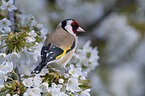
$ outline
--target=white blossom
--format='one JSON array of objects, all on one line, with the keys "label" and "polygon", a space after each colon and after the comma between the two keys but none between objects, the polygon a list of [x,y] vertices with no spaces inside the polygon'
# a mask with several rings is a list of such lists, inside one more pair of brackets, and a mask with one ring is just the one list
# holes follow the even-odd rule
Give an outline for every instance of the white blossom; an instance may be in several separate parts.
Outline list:
[{"label": "white blossom", "polygon": [[6,96],[12,96],[10,94],[6,94]]},{"label": "white blossom", "polygon": [[13,66],[14,70],[18,65],[19,67],[20,57],[16,52],[14,52],[9,54],[4,58],[8,61],[11,62],[13,62]]},{"label": "white blossom", "polygon": [[62,74],[64,75],[64,78],[68,78],[69,76],[70,75],[66,73]]},{"label": "white blossom", "polygon": [[31,26],[36,26],[38,24],[34,16],[32,16],[33,20],[31,22]]},{"label": "white blossom", "polygon": [[1,87],[4,82],[5,80],[6,82],[8,75],[7,77],[7,73],[12,71],[13,67],[13,64],[9,62],[5,61],[0,65],[0,86],[1,84]]},{"label": "white blossom", "polygon": [[33,42],[37,39],[33,38],[37,36],[37,35],[34,30],[31,31],[27,34],[30,36],[26,37],[26,41],[29,42]]},{"label": "white blossom", "polygon": [[[63,92],[61,92],[60,91],[59,96],[69,96]],[[54,96],[55,96],[55,95],[54,94]]]},{"label": "white blossom", "polygon": [[96,67],[97,65],[98,67],[98,58],[99,60],[98,52],[96,47],[94,48],[90,47],[91,41],[87,41],[85,45],[81,48],[79,48],[76,50],[76,54],[75,52],[74,55],[70,63],[75,63],[77,67],[82,67],[83,64],[86,68],[87,67],[85,70],[85,71],[90,72],[90,71],[95,69]]},{"label": "white blossom", "polygon": [[35,94],[30,90],[32,89],[27,89],[27,91],[22,95],[25,96],[35,96]]},{"label": "white blossom", "polygon": [[38,36],[37,35],[34,30],[31,31],[27,34],[34,37]]},{"label": "white blossom", "polygon": [[46,39],[46,35],[48,32],[49,31],[45,28],[43,28],[39,31],[41,32],[41,37],[45,38],[43,39],[45,40]]},{"label": "white blossom", "polygon": [[43,92],[48,92],[48,83],[45,82],[41,84],[40,87]]},{"label": "white blossom", "polygon": [[63,83],[64,81],[64,79],[59,79],[59,83]]},{"label": "white blossom", "polygon": [[11,31],[11,29],[12,28],[8,27],[12,25],[10,21],[11,20],[9,20],[5,18],[1,20],[0,21],[0,30],[2,33],[6,33]]},{"label": "white blossom", "polygon": [[42,90],[40,88],[36,87],[34,88],[31,89],[31,90],[35,95],[36,96],[40,96],[40,92],[42,92]]},{"label": "white blossom", "polygon": [[29,79],[24,79],[22,83],[23,83],[23,85],[27,87],[31,87],[33,84],[33,80],[32,82],[33,78],[27,78]]},{"label": "white blossom", "polygon": [[41,49],[43,45],[44,44],[39,44],[41,43],[37,44],[34,44],[36,45],[29,48],[27,48],[31,51],[34,51],[30,53],[32,54],[29,56],[33,57],[31,59],[34,61],[38,62],[39,58],[38,58],[40,55]]},{"label": "white blossom", "polygon": [[7,80],[7,76],[5,75],[3,71],[0,71],[0,85],[1,87],[5,80],[6,81]]},{"label": "white blossom", "polygon": [[36,75],[34,78],[34,86],[39,87],[41,82],[42,82],[42,80],[39,75]]},{"label": "white blossom", "polygon": [[82,91],[79,96],[90,96],[90,93],[89,93],[91,89],[87,89],[83,91]]},{"label": "white blossom", "polygon": [[80,68],[75,68],[73,64],[70,65],[71,70],[70,68],[69,73],[70,74],[74,77],[77,77],[78,79],[78,76],[82,76],[82,71],[81,73],[82,69]]},{"label": "white blossom", "polygon": [[0,53],[0,64],[1,64],[6,60],[5,56],[6,58],[6,54],[4,53]]},{"label": "white blossom", "polygon": [[26,15],[24,14],[20,14],[18,15],[20,19],[19,23],[20,22],[22,25],[26,25],[25,26],[29,23],[32,16],[31,14]]},{"label": "white blossom", "polygon": [[38,23],[36,26],[37,28],[42,29],[43,29],[43,24]]},{"label": "white blossom", "polygon": [[21,64],[17,67],[18,69],[19,74],[21,74],[30,75],[32,68],[33,70],[33,65],[28,63],[29,64]]},{"label": "white blossom", "polygon": [[57,85],[54,83],[52,83],[51,87],[48,88],[48,90],[52,92],[52,94],[51,92],[52,96],[54,96],[58,95],[59,96],[60,92],[61,93],[60,89],[62,88],[62,85]]},{"label": "white blossom", "polygon": [[13,63],[11,62],[4,61],[0,66],[0,70],[4,72],[4,74],[8,74],[7,73],[12,71],[13,69]]},{"label": "white blossom", "polygon": [[2,0],[2,6],[1,4],[0,8],[3,10],[7,8],[6,4],[7,6],[7,2],[4,0]]},{"label": "white blossom", "polygon": [[18,9],[17,8],[17,7],[13,5],[13,0],[8,0],[10,1],[6,2],[3,0],[2,1],[2,6],[0,8],[3,10],[7,8],[9,12],[10,11]]},{"label": "white blossom", "polygon": [[20,56],[20,63],[19,61],[20,65],[18,67],[17,65],[19,73],[22,74],[22,73],[25,74],[29,75],[31,72],[33,68],[33,63],[34,65],[37,61],[38,62],[36,58],[33,57],[37,57],[39,54],[34,53],[36,52],[29,52],[26,47],[22,50],[22,51],[17,54]]},{"label": "white blossom", "polygon": [[41,96],[40,92],[42,91],[40,88],[36,87],[34,88],[28,88],[24,94],[23,96]]},{"label": "white blossom", "polygon": [[[14,58],[16,59],[14,62],[16,61],[19,60],[19,62],[14,63],[14,67],[15,65],[18,69],[19,74],[23,74],[30,75],[31,72],[38,63],[39,62],[39,58],[42,45],[43,44],[39,44],[39,45],[34,46],[27,49],[25,46],[23,50],[22,48],[22,51],[18,53],[17,54],[19,58],[19,59]],[[42,72],[40,73],[42,74],[49,73],[47,72],[49,71],[45,70]]]},{"label": "white blossom", "polygon": [[26,41],[29,42],[34,42],[36,39],[34,37],[30,36],[31,37],[26,37]]},{"label": "white blossom", "polygon": [[6,74],[12,71],[13,69],[13,63],[12,62],[4,61],[0,66],[0,72],[3,72],[1,73]]},{"label": "white blossom", "polygon": [[66,90],[73,92],[76,91],[76,92],[80,91],[80,87],[79,89],[78,85],[79,87],[78,78],[72,77],[74,78],[70,78],[69,77],[68,82],[66,85]]}]

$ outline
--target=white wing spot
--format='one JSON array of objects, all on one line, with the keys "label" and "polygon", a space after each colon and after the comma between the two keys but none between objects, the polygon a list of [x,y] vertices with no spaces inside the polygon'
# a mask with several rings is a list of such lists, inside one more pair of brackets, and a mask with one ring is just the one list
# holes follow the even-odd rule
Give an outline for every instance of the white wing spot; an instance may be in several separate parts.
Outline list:
[{"label": "white wing spot", "polygon": [[37,74],[39,71],[36,71]]},{"label": "white wing spot", "polygon": [[46,55],[46,58],[49,54],[48,52]]},{"label": "white wing spot", "polygon": [[48,53],[52,54],[54,52],[51,51]]},{"label": "white wing spot", "polygon": [[56,48],[54,45],[52,48]]},{"label": "white wing spot", "polygon": [[50,57],[51,60],[53,57]]}]

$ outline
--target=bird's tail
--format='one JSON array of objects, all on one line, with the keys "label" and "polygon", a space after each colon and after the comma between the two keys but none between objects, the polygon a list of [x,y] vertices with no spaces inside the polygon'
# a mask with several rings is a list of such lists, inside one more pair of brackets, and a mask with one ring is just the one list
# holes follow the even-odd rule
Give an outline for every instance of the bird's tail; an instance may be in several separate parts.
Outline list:
[{"label": "bird's tail", "polygon": [[36,74],[40,73],[42,69],[47,63],[41,62],[39,64],[31,73],[32,74],[36,73]]}]

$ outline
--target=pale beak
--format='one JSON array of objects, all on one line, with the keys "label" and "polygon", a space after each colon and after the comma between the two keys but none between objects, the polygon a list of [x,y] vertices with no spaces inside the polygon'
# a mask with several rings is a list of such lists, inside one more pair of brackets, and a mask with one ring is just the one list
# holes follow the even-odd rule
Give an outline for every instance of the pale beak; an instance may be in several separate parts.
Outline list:
[{"label": "pale beak", "polygon": [[85,30],[80,27],[77,27],[79,28],[75,31],[80,32],[87,32]]}]

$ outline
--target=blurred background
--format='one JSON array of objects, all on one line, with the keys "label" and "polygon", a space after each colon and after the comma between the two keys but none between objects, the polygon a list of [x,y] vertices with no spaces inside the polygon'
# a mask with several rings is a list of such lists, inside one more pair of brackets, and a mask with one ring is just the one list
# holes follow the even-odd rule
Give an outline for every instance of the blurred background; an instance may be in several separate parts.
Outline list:
[{"label": "blurred background", "polygon": [[54,30],[59,22],[65,19],[70,18],[75,19],[86,32],[85,34],[78,34],[79,38],[79,45],[84,44],[88,40],[92,41],[91,45],[98,48],[100,57],[99,61],[99,66],[93,71],[88,74],[88,79],[91,79],[91,84],[92,88],[91,92],[91,96],[145,96],[145,0],[15,0],[15,4],[22,13],[27,14],[31,14],[35,16],[39,22],[43,24],[50,32]]}]

